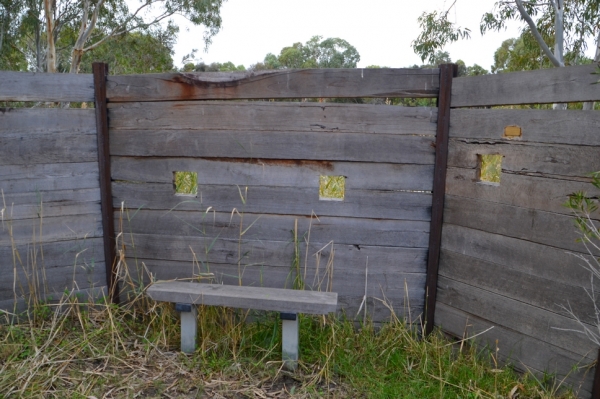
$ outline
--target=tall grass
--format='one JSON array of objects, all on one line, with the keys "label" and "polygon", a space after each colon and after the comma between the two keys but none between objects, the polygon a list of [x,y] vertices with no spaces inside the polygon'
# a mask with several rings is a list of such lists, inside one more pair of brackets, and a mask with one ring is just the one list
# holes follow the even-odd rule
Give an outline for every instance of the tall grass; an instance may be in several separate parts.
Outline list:
[{"label": "tall grass", "polygon": [[[282,369],[280,322],[276,313],[251,312],[215,307],[200,308],[198,348],[192,356],[179,352],[179,318],[171,305],[153,302],[145,294],[144,281],[152,281],[144,265],[129,257],[134,248],[123,244],[124,231],[119,234],[117,268],[122,305],[117,306],[107,303],[110,293],[103,298],[80,298],[67,292],[58,302],[49,303],[39,300],[32,302],[33,312],[23,314],[20,322],[0,326],[0,398],[28,398],[51,397],[57,398],[208,397],[287,397],[452,398],[573,398],[570,392],[557,393],[553,387],[528,375],[521,376],[496,364],[495,351],[479,350],[466,340],[458,345],[448,340],[438,331],[426,338],[420,337],[419,329],[393,314],[388,322],[378,326],[368,319],[361,323],[339,316],[300,316],[300,338],[301,358],[297,372],[290,373]],[[300,251],[296,249],[292,265],[297,275],[302,274]],[[330,287],[331,281],[327,280],[323,287]],[[324,268],[329,271],[330,258]],[[296,231],[294,241],[300,241]]]}]

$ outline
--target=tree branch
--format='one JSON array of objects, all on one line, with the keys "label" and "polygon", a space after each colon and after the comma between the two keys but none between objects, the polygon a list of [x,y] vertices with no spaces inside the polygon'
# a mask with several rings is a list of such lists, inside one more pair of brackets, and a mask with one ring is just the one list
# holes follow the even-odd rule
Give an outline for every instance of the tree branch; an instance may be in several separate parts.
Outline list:
[{"label": "tree branch", "polygon": [[559,61],[548,47],[537,28],[534,22],[523,6],[522,0],[515,0],[518,9],[523,19],[527,22],[534,37],[540,46],[542,50],[552,63],[555,67],[561,67],[565,65]]}]

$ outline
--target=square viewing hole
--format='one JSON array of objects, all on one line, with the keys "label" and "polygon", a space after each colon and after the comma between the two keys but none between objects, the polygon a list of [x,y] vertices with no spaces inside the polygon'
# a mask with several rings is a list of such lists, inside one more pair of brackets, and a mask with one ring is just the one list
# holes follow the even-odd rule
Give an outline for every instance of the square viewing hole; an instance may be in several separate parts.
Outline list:
[{"label": "square viewing hole", "polygon": [[191,196],[196,196],[198,192],[198,186],[197,173],[188,171],[175,171],[173,174],[173,183],[176,195]]},{"label": "square viewing hole", "polygon": [[500,180],[502,168],[502,160],[503,156],[500,154],[489,154],[487,155],[478,155],[478,181],[495,185],[500,185]]},{"label": "square viewing hole", "polygon": [[319,200],[344,201],[345,189],[345,176],[325,176],[321,175],[319,181]]}]

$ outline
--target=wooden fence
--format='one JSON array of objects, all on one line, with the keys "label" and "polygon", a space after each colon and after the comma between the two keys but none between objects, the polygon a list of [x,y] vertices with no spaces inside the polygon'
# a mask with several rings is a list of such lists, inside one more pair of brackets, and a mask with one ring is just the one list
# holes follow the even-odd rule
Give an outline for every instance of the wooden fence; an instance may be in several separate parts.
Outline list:
[{"label": "wooden fence", "polygon": [[[212,273],[216,282],[281,288],[302,285],[311,290],[333,290],[339,294],[340,310],[355,318],[365,295],[369,298],[363,309],[379,322],[389,316],[389,309],[375,297],[394,307],[399,316],[420,316],[424,306],[427,251],[431,216],[434,146],[437,123],[437,108],[407,108],[382,105],[340,104],[327,102],[199,101],[207,100],[270,98],[411,96],[428,97],[437,96],[439,75],[437,70],[316,70],[251,74],[184,74],[108,77],[107,89],[114,203],[116,209],[123,204],[135,212],[125,229],[134,239],[126,245],[157,279],[191,278],[195,275]],[[323,200],[319,194],[320,176],[344,176],[345,194],[342,201]],[[176,171],[197,172],[198,194],[188,197],[175,194],[173,179]]]},{"label": "wooden fence", "polygon": [[[435,320],[444,330],[458,337],[469,336],[491,329],[478,337],[480,343],[498,351],[499,357],[523,370],[528,369],[538,373],[548,372],[580,389],[583,397],[590,395],[593,373],[588,367],[596,359],[598,349],[582,335],[564,330],[579,328],[563,307],[569,307],[587,323],[594,323],[593,303],[584,290],[590,287],[590,274],[580,265],[581,261],[567,252],[585,252],[582,244],[576,242],[577,232],[570,210],[563,206],[571,193],[582,190],[594,196],[599,194],[590,183],[589,173],[600,170],[600,113],[596,111],[519,109],[502,108],[452,109],[442,247],[439,269],[438,292]],[[600,85],[592,85],[599,77],[591,74],[596,66],[586,66],[468,78],[454,79],[452,106],[458,107],[596,100],[600,100]],[[488,184],[478,181],[479,155],[502,154],[502,171],[499,184]],[[506,126],[521,132],[521,137],[505,137]]]},{"label": "wooden fence", "polygon": [[[85,294],[103,289],[106,285],[102,227],[101,223],[96,126],[93,109],[63,109],[58,106],[53,108],[3,108],[0,113],[0,186],[2,193],[0,205],[2,216],[0,235],[0,308],[9,312],[21,311],[35,300],[60,299],[65,292]],[[0,91],[2,100],[49,102],[62,101],[93,101],[93,84],[91,75],[72,76],[2,72]]]},{"label": "wooden fence", "polygon": [[[536,373],[553,373],[589,397],[595,371],[589,367],[598,350],[582,336],[566,330],[578,327],[563,306],[569,306],[591,325],[592,305],[583,288],[589,287],[589,275],[568,252],[582,253],[571,214],[563,205],[569,194],[582,189],[596,195],[586,174],[600,169],[600,117],[597,111],[565,111],[510,108],[516,104],[600,100],[600,90],[591,66],[452,79],[453,70],[317,70],[238,73],[109,76],[98,65],[93,76],[0,73],[0,101],[96,101],[96,110],[51,108],[3,109],[0,118],[0,182],[4,197],[3,225],[0,240],[0,308],[12,310],[15,293],[23,307],[31,276],[46,276],[42,293],[58,295],[65,290],[100,288],[112,283],[113,273],[103,260],[115,256],[115,237],[130,266],[139,265],[159,279],[211,277],[214,282],[281,287],[304,284],[305,288],[338,291],[342,310],[354,318],[366,294],[368,314],[381,321],[390,314],[379,298],[392,304],[398,314],[414,319],[425,311],[428,331],[434,323],[458,338],[479,334],[475,342],[497,350],[500,359]],[[439,109],[301,101],[301,98],[437,97]],[[319,195],[319,176],[345,176],[344,201],[322,200]],[[487,184],[478,180],[481,155],[502,155],[500,184]],[[197,172],[198,194],[178,196],[173,186],[174,172]]]}]

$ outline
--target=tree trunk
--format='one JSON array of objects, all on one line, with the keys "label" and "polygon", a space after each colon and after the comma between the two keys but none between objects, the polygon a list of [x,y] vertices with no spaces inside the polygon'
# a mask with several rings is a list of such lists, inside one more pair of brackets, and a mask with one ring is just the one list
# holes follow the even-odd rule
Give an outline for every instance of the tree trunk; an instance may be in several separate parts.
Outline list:
[{"label": "tree trunk", "polygon": [[[596,50],[594,60],[596,63],[600,62],[600,31],[596,40]],[[595,102],[587,102],[583,103],[583,110],[591,110],[595,109]]]},{"label": "tree trunk", "polygon": [[46,31],[47,41],[47,54],[46,58],[47,64],[47,72],[52,73],[56,73],[56,53],[54,37],[54,0],[44,0],[44,7],[47,27]]}]

